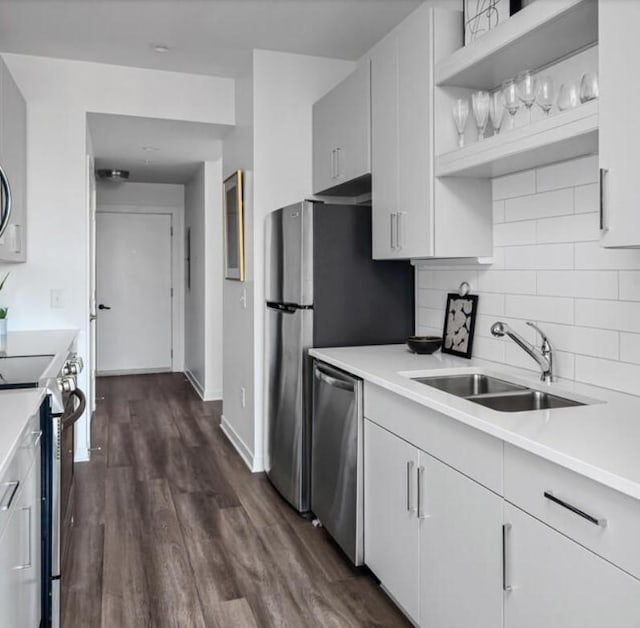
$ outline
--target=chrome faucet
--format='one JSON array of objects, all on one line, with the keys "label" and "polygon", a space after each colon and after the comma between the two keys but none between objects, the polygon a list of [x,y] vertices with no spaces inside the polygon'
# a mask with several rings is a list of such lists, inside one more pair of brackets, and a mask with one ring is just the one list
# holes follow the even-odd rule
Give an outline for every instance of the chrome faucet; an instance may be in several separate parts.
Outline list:
[{"label": "chrome faucet", "polygon": [[498,337],[508,336],[519,346],[537,362],[541,369],[541,381],[548,383],[552,382],[554,377],[553,370],[553,351],[550,343],[547,337],[538,326],[533,323],[528,321],[526,324],[536,330],[540,335],[542,339],[542,343],[540,349],[531,344],[516,332],[506,323],[498,321],[492,325],[491,330],[492,335]]}]

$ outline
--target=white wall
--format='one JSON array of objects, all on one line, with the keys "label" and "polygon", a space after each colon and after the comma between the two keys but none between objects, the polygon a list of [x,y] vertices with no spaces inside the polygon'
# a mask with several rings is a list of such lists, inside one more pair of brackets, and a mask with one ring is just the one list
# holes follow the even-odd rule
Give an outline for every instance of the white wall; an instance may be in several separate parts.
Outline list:
[{"label": "white wall", "polygon": [[[27,241],[29,256],[27,264],[13,266],[11,280],[7,285],[7,303],[12,308],[12,329],[39,329],[76,328],[80,330],[79,351],[87,364],[89,303],[88,220],[86,198],[86,113],[93,112],[230,124],[234,122],[234,80],[12,54],[2,54],[27,102],[28,142],[28,183],[27,187],[28,221]],[[64,307],[56,310],[50,307],[50,289],[63,289]],[[88,457],[88,452],[81,446],[87,441],[85,420],[78,427],[78,457]],[[88,373],[86,369],[80,379],[80,386],[86,390]]]},{"label": "white wall", "polygon": [[171,216],[173,229],[172,248],[172,283],[174,294],[172,305],[172,325],[173,347],[172,370],[181,373],[184,369],[185,321],[184,323],[185,305],[184,272],[184,203],[185,189],[183,185],[130,182],[118,183],[98,181],[96,193],[98,212],[148,213],[167,214]]},{"label": "white wall", "polygon": [[461,280],[466,280],[480,296],[473,355],[501,363],[537,370],[536,364],[509,339],[498,339],[491,336],[490,327],[495,320],[505,320],[532,342],[539,342],[524,321],[533,320],[545,331],[556,350],[558,375],[563,378],[619,390],[636,395],[640,394],[640,251],[604,249],[599,246],[598,183],[598,157],[592,156],[493,179],[495,263],[490,267],[420,269],[418,277],[418,333],[442,332],[445,293],[456,290]]},{"label": "white wall", "polygon": [[[251,468],[259,470],[263,469],[264,306],[264,220],[267,213],[282,206],[300,201],[312,195],[312,104],[356,67],[353,62],[284,53],[256,50],[253,56],[252,81],[247,85],[247,77],[238,81],[236,112],[240,128],[224,142],[224,171],[225,177],[236,168],[251,168],[248,188],[253,188],[245,220],[245,235],[247,243],[247,283],[243,286],[225,284],[225,339],[228,333],[239,343],[234,346],[225,340],[225,378],[223,427]],[[248,358],[253,352],[251,380],[247,380],[249,370],[240,365],[231,351]],[[245,388],[248,402],[244,409],[241,403],[240,387]],[[242,311],[241,299],[246,288],[247,310]],[[252,113],[244,100],[252,97]],[[239,377],[227,377],[227,369]],[[253,118],[250,127],[248,113]],[[253,136],[253,147],[248,136]],[[245,191],[245,199],[251,194]]]},{"label": "white wall", "polygon": [[221,199],[222,173],[221,161],[202,163],[185,188],[185,226],[191,233],[191,288],[185,293],[185,370],[191,382],[202,397],[207,400],[222,398],[222,242],[222,203]]}]

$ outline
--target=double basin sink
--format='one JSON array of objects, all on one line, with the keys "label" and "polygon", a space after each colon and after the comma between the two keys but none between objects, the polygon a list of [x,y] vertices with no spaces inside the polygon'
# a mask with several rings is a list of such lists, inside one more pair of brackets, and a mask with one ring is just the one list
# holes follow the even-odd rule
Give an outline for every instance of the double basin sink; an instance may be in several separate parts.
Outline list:
[{"label": "double basin sink", "polygon": [[549,393],[480,373],[424,377],[412,377],[413,380],[484,406],[497,411],[506,412],[518,412],[562,408],[586,405],[582,402]]}]

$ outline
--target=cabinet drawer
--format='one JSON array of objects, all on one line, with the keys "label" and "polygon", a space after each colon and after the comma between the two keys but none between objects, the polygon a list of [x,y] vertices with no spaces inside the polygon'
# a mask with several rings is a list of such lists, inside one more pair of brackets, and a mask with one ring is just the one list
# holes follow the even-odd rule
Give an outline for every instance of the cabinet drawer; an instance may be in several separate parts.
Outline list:
[{"label": "cabinet drawer", "polygon": [[505,443],[504,450],[504,497],[510,502],[599,555],[617,565],[640,579],[640,501],[634,499],[567,469]]},{"label": "cabinet drawer", "polygon": [[502,495],[502,441],[461,423],[454,419],[365,381],[364,406],[364,413],[367,418],[497,493]]}]

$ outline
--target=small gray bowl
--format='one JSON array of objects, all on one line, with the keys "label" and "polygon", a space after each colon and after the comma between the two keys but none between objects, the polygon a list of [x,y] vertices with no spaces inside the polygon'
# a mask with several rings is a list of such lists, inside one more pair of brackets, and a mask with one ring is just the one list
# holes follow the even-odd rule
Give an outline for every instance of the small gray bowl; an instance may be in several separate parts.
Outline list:
[{"label": "small gray bowl", "polygon": [[442,337],[436,336],[410,336],[407,340],[407,345],[412,352],[419,354],[432,354],[442,346]]}]

